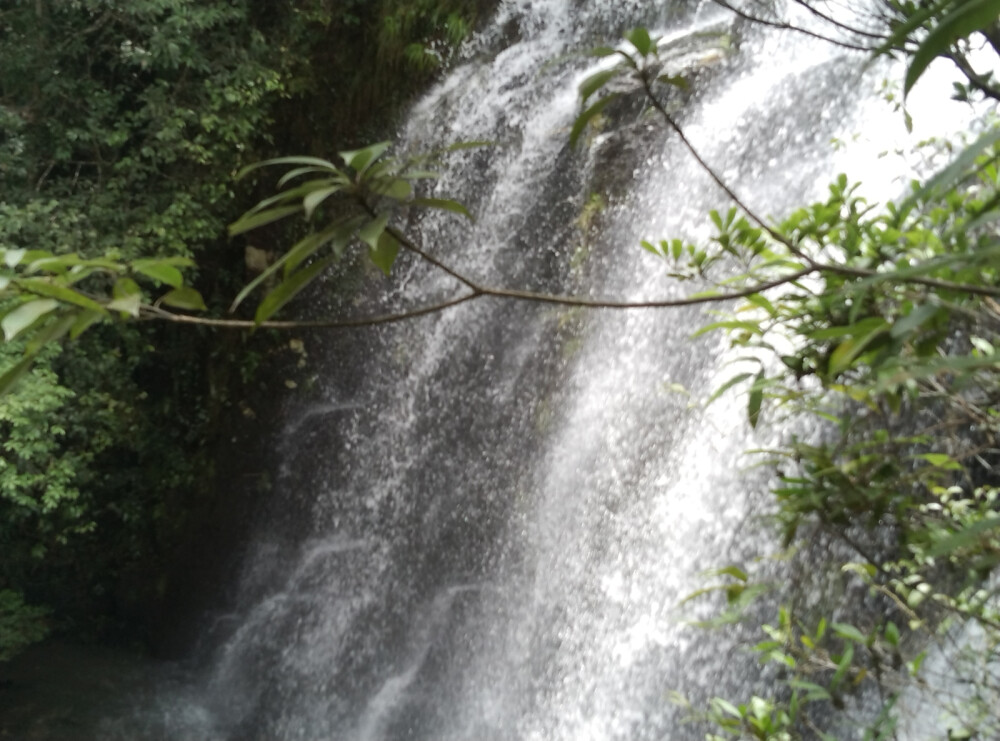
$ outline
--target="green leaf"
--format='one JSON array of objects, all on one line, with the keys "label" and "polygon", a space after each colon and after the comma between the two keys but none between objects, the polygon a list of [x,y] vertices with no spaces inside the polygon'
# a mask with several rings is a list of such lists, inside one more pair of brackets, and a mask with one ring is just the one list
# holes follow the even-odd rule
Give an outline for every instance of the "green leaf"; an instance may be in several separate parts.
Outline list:
[{"label": "green leaf", "polygon": [[448,153],[467,149],[478,148],[493,146],[496,142],[489,140],[469,140],[454,143],[440,151],[444,153]]},{"label": "green leaf", "polygon": [[911,333],[925,323],[939,314],[942,310],[941,308],[932,304],[925,304],[915,308],[907,315],[894,322],[890,330],[890,336],[894,339],[898,339]]},{"label": "green leaf", "polygon": [[0,376],[0,396],[2,396],[10,391],[20,378],[24,376],[30,369],[34,361],[34,356],[30,355],[25,357],[1,375]]},{"label": "green leaf", "polygon": [[243,287],[229,307],[229,311],[233,312],[256,288],[268,280],[278,271],[284,267],[286,277],[327,242],[334,240],[348,241],[358,223],[358,219],[353,219],[346,222],[337,222],[323,231],[310,234],[291,247],[288,251],[272,263],[249,283]]},{"label": "green leaf", "polygon": [[763,331],[758,322],[734,320],[729,320],[711,323],[700,328],[690,336],[694,338],[706,333],[717,329],[742,330],[754,334],[762,335]]},{"label": "green leaf", "polygon": [[763,398],[763,393],[765,382],[764,370],[761,370],[757,375],[751,387],[748,399],[748,405],[747,410],[749,423],[754,430],[758,424]]},{"label": "green leaf", "polygon": [[844,623],[832,623],[831,627],[834,632],[843,639],[856,642],[860,644],[865,644],[868,638],[862,632],[852,625]]},{"label": "green leaf", "polygon": [[413,193],[413,187],[411,183],[400,177],[386,177],[378,180],[371,185],[371,191],[377,194],[402,201],[409,199]]},{"label": "green leaf", "polygon": [[372,163],[380,157],[388,150],[392,143],[388,141],[377,143],[361,149],[349,151],[339,152],[339,156],[345,161],[346,165],[359,173],[363,173]]},{"label": "green leaf", "polygon": [[277,165],[289,165],[310,166],[315,167],[322,171],[339,173],[339,169],[331,162],[319,158],[306,156],[286,156],[267,160],[252,164],[241,169],[236,176],[236,180],[240,180],[251,172],[265,167]]},{"label": "green leaf", "polygon": [[378,249],[378,242],[387,225],[390,216],[387,212],[379,215],[370,221],[361,228],[358,233],[359,238],[368,245],[374,251]]},{"label": "green leaf", "polygon": [[105,318],[106,313],[101,313],[88,311],[84,311],[74,318],[74,322],[70,330],[69,335],[71,339],[75,340],[88,329]]},{"label": "green leaf", "polygon": [[26,344],[25,356],[34,356],[48,343],[60,339],[67,333],[77,320],[77,311],[65,312],[62,316],[55,315],[47,318],[40,324],[39,329]]},{"label": "green leaf", "polygon": [[267,295],[258,307],[255,314],[255,323],[260,324],[265,322],[300,292],[336,259],[336,256],[330,256],[322,260],[319,260],[297,272],[281,283]]},{"label": "green leaf", "polygon": [[400,246],[399,242],[387,231],[383,231],[379,236],[376,247],[370,250],[370,257],[374,264],[379,267],[386,276],[390,275],[391,268],[399,252]]},{"label": "green leaf", "polygon": [[581,135],[590,121],[601,113],[612,101],[618,97],[618,93],[613,93],[601,99],[589,108],[582,112],[577,118],[571,130],[570,137],[570,146],[575,147]]},{"label": "green leaf", "polygon": [[933,59],[946,53],[954,42],[975,32],[985,29],[996,22],[1000,14],[1000,0],[963,0],[933,28],[910,59],[904,83],[904,95],[908,93]]},{"label": "green leaf", "polygon": [[753,374],[748,372],[744,372],[736,375],[725,382],[717,389],[712,394],[707,401],[705,405],[710,404],[716,400],[728,390],[737,384],[747,379],[751,378]]},{"label": "green leaf", "polygon": [[310,219],[316,209],[321,203],[332,195],[342,190],[341,186],[333,186],[309,192],[303,199],[302,204],[306,219]]},{"label": "green leaf", "polygon": [[890,37],[879,47],[873,53],[873,58],[880,56],[895,49],[905,42],[909,35],[936,14],[958,0],[941,0],[941,2],[919,10],[909,14],[905,21],[897,26]]},{"label": "green leaf", "polygon": [[286,217],[302,210],[302,205],[294,205],[277,208],[247,215],[230,225],[228,229],[230,236],[235,236]]},{"label": "green leaf", "polygon": [[[295,168],[287,172],[278,180],[277,185],[279,189],[295,178],[303,175],[321,173],[328,173],[330,169],[312,166],[304,167]],[[328,178],[326,180],[332,180]]]},{"label": "green leaf", "polygon": [[416,198],[411,201],[411,205],[423,206],[450,211],[464,216],[471,221],[475,221],[475,219],[465,206],[457,201],[449,199],[427,198]]},{"label": "green leaf", "polygon": [[142,298],[141,294],[137,294],[124,295],[109,302],[107,305],[107,310],[118,311],[134,318],[139,317]]},{"label": "green leaf", "polygon": [[23,249],[13,249],[11,250],[5,250],[3,259],[6,266],[13,268],[19,265],[27,253],[27,250]]},{"label": "green leaf", "polygon": [[617,53],[617,49],[609,46],[600,46],[589,50],[587,53],[588,56],[600,58],[611,56]]},{"label": "green leaf", "polygon": [[948,536],[936,541],[932,547],[928,549],[927,555],[934,557],[950,554],[957,550],[980,542],[984,535],[1000,528],[1000,516],[991,516],[975,522]]},{"label": "green leaf", "polygon": [[167,293],[157,301],[172,307],[187,310],[208,310],[201,295],[198,291],[190,287],[182,287],[171,291]]},{"label": "green leaf", "polygon": [[828,375],[833,378],[846,370],[871,342],[889,330],[889,326],[885,321],[880,319],[878,325],[869,330],[866,334],[855,336],[839,344],[831,354],[828,363]]},{"label": "green leaf", "polygon": [[103,306],[92,299],[69,288],[42,278],[29,278],[16,280],[18,286],[31,293],[56,299],[61,302],[76,305],[89,310],[103,312]]},{"label": "green leaf", "polygon": [[654,43],[647,29],[641,27],[637,27],[626,33],[624,37],[634,46],[640,55],[645,56],[649,55],[655,48]]},{"label": "green leaf", "polygon": [[745,583],[748,579],[748,575],[736,565],[731,565],[715,570],[709,572],[707,576],[720,576],[727,575]]},{"label": "green leaf", "polygon": [[850,668],[854,657],[854,649],[853,644],[849,643],[837,664],[837,668],[831,680],[830,684],[831,690],[836,690],[842,682]]},{"label": "green leaf", "polygon": [[900,637],[898,628],[894,622],[890,621],[886,625],[884,631],[884,636],[887,642],[894,647],[898,646]]},{"label": "green leaf", "polygon": [[901,211],[910,209],[916,202],[927,198],[934,194],[952,189],[967,175],[969,169],[980,155],[1000,140],[1000,126],[995,126],[984,133],[974,142],[963,149],[955,159],[923,184],[924,185],[907,198],[900,207]]},{"label": "green leaf", "polygon": [[712,698],[711,703],[713,705],[720,711],[730,715],[738,719],[742,719],[743,715],[738,708],[731,703],[721,698],[715,697],[717,698]]},{"label": "green leaf", "polygon": [[39,299],[22,303],[6,314],[0,321],[0,327],[3,331],[6,340],[10,341],[40,318],[58,308],[59,302],[52,299]]},{"label": "green leaf", "polygon": [[659,82],[676,87],[682,90],[687,90],[689,87],[689,82],[684,76],[678,75],[662,75],[657,78]]},{"label": "green leaf", "polygon": [[161,284],[165,284],[175,288],[180,288],[183,284],[183,277],[180,271],[175,267],[157,260],[139,260],[132,263],[133,270]]},{"label": "green leaf", "polygon": [[604,86],[607,82],[620,74],[621,70],[618,68],[612,68],[594,73],[585,79],[579,86],[579,93],[584,104],[590,97]]}]

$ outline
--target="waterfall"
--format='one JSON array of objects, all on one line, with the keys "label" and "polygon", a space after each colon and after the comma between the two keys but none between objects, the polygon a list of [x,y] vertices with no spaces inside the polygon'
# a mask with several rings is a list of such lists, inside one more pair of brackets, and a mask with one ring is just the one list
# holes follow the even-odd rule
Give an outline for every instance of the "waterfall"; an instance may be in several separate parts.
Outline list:
[{"label": "waterfall", "polygon": [[[243,571],[238,603],[197,677],[170,685],[141,709],[151,739],[389,739],[677,739],[698,737],[667,699],[672,690],[703,697],[755,680],[733,637],[686,630],[678,602],[701,584],[701,571],[737,560],[755,547],[766,482],[745,473],[742,451],[780,433],[762,430],[754,441],[737,398],[726,397],[707,411],[690,405],[731,374],[720,339],[689,337],[708,318],[701,309],[611,312],[482,299],[408,324],[307,338],[320,380],[309,401],[288,398],[289,422],[280,434],[281,467]],[[637,247],[642,238],[706,239],[708,209],[728,207],[723,195],[675,138],[645,114],[637,97],[574,152],[567,142],[578,107],[576,84],[600,62],[576,53],[642,23],[681,48],[676,60],[695,80],[694,92],[680,101],[679,121],[701,152],[753,207],[774,215],[821,192],[850,155],[829,145],[861,128],[859,106],[876,82],[858,75],[856,61],[811,40],[742,26],[711,3],[507,1],[488,28],[467,44],[463,61],[416,105],[400,139],[402,150],[432,149],[457,140],[490,139],[492,147],[455,154],[433,194],[459,197],[478,218],[473,225],[446,214],[414,216],[405,227],[424,248],[486,284],[625,299],[682,296],[689,288],[665,278],[663,265]],[[446,296],[456,288],[449,276],[404,258],[386,286],[385,306],[405,306]],[[108,722],[108,737],[141,738],[132,721]]]}]

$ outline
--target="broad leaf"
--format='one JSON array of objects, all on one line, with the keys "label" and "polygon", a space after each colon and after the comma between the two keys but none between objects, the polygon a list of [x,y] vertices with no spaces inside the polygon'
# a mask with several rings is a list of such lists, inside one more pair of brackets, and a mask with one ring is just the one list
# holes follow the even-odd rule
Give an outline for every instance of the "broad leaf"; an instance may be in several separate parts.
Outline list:
[{"label": "broad leaf", "polygon": [[6,340],[10,341],[40,318],[53,311],[59,307],[59,302],[52,299],[39,299],[22,303],[6,314],[0,321],[0,327],[3,331]]},{"label": "broad leaf", "polygon": [[393,265],[400,249],[400,244],[389,232],[383,231],[379,236],[376,247],[370,250],[370,257],[373,263],[380,268],[385,275],[389,276]]},{"label": "broad leaf", "polygon": [[655,43],[649,34],[648,30],[642,27],[638,27],[626,33],[625,37],[636,49],[640,55],[645,56],[649,55],[655,48]]},{"label": "broad leaf", "polygon": [[190,287],[182,287],[171,291],[160,298],[159,302],[175,308],[190,310],[208,310],[201,295],[198,291]]},{"label": "broad leaf", "polygon": [[377,159],[388,150],[392,143],[388,141],[384,141],[358,150],[339,152],[339,156],[344,160],[346,164],[357,172],[362,173]]},{"label": "broad leaf", "polygon": [[379,238],[386,228],[389,218],[389,213],[383,213],[371,220],[360,229],[358,235],[361,240],[367,244],[373,250],[377,250]]},{"label": "broad leaf", "polygon": [[904,94],[908,93],[933,59],[948,52],[951,45],[956,41],[995,23],[1000,15],[1000,0],[963,0],[931,30],[910,60],[904,83]]},{"label": "broad leaf", "polygon": [[165,264],[157,260],[141,260],[132,263],[132,269],[159,283],[168,285],[175,288],[180,288],[183,284],[183,277],[180,271],[171,265]]}]

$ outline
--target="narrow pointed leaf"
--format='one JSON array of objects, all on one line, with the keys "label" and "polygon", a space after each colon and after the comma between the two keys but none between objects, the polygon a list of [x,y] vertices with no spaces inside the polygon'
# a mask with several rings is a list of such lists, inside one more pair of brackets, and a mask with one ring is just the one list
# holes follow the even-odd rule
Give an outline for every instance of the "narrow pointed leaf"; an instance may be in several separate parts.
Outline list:
[{"label": "narrow pointed leaf", "polygon": [[980,155],[1000,140],[1000,125],[988,130],[970,145],[964,148],[954,160],[924,183],[922,187],[906,199],[900,209],[906,209],[915,203],[932,195],[950,190],[966,177],[969,169]]},{"label": "narrow pointed leaf", "polygon": [[332,195],[341,191],[339,185],[318,190],[311,192],[303,198],[303,207],[306,219],[310,219],[318,206],[324,201]]},{"label": "narrow pointed leaf", "polygon": [[951,45],[956,41],[997,22],[1000,12],[1000,0],[967,0],[956,5],[929,33],[910,60],[904,83],[904,95],[908,93],[933,59],[948,52]]},{"label": "narrow pointed leaf", "polygon": [[76,305],[86,309],[101,312],[105,311],[103,306],[92,299],[64,286],[39,278],[29,278],[15,281],[21,288],[34,294],[56,299],[61,302]]},{"label": "narrow pointed leaf", "polygon": [[493,146],[495,142],[488,140],[471,140],[469,141],[463,141],[452,144],[442,150],[443,153],[448,153],[468,149],[479,148]]},{"label": "narrow pointed leaf", "polygon": [[575,147],[579,139],[589,122],[603,111],[611,102],[617,98],[617,94],[611,94],[601,99],[580,114],[575,121],[570,134],[570,146]]},{"label": "narrow pointed leaf", "polygon": [[456,213],[466,217],[471,221],[475,221],[475,219],[465,206],[457,201],[449,199],[425,198],[416,198],[411,201],[411,205],[424,206],[444,210]]},{"label": "narrow pointed leaf", "polygon": [[302,210],[302,205],[295,205],[293,206],[287,206],[256,213],[242,218],[229,226],[229,230],[230,236],[235,236],[286,217]]},{"label": "narrow pointed leaf", "polygon": [[67,333],[77,320],[79,311],[71,311],[62,315],[50,317],[43,321],[38,331],[32,336],[30,341],[26,344],[25,355],[32,356],[38,353],[46,344],[60,339]]},{"label": "narrow pointed leaf", "polygon": [[353,232],[359,220],[353,219],[346,223],[339,222],[320,232],[316,232],[306,236],[271,264],[240,291],[229,307],[229,311],[233,312],[256,288],[274,276],[276,272],[284,268],[284,273],[286,277],[299,265],[310,257],[325,244],[331,240],[342,239],[346,241]]},{"label": "narrow pointed leaf", "polygon": [[710,404],[716,400],[728,390],[737,384],[750,378],[754,375],[746,372],[745,373],[741,373],[729,379],[718,388],[709,398],[706,403],[706,405]]},{"label": "narrow pointed leaf", "polygon": [[29,371],[34,361],[34,355],[25,357],[1,375],[0,376],[0,397],[8,393],[13,386]]},{"label": "narrow pointed leaf", "polygon": [[236,176],[236,180],[240,180],[251,172],[262,168],[277,165],[313,166],[325,171],[334,172],[339,172],[338,168],[331,162],[319,158],[306,156],[289,156],[270,159],[252,164],[241,169]]},{"label": "narrow pointed leaf", "polygon": [[328,177],[308,181],[264,199],[256,204],[242,216],[241,220],[271,207],[279,205],[289,205],[301,199],[314,191],[330,187],[348,185],[349,181],[345,179]]},{"label": "narrow pointed leaf", "polygon": [[295,273],[289,278],[280,284],[267,295],[258,307],[255,316],[255,322],[259,324],[266,321],[278,311],[301,291],[336,259],[334,255],[318,261]]},{"label": "narrow pointed leaf", "polygon": [[578,89],[583,103],[585,104],[590,97],[604,86],[607,82],[620,74],[620,69],[616,68],[602,70],[591,75],[581,82]]},{"label": "narrow pointed leaf", "polygon": [[106,314],[89,311],[82,311],[75,319],[69,333],[70,338],[75,340],[88,329],[105,318]]},{"label": "narrow pointed leaf", "polygon": [[765,378],[763,369],[757,375],[751,387],[748,399],[748,405],[747,410],[749,424],[755,429],[759,421],[762,404]]},{"label": "narrow pointed leaf", "polygon": [[945,8],[958,0],[942,0],[940,2],[910,14],[906,21],[897,26],[888,39],[872,53],[874,58],[889,52],[901,46],[907,39],[911,33],[922,26],[931,18]]},{"label": "narrow pointed leaf", "polygon": [[321,173],[329,173],[329,169],[312,166],[307,167],[299,167],[288,171],[278,180],[277,185],[279,189],[292,180],[303,175]]}]

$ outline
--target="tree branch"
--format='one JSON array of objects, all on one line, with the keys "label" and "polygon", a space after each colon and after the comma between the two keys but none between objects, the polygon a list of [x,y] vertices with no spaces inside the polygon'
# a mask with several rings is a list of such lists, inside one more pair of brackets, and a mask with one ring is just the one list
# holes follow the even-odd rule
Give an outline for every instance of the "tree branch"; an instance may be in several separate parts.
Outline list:
[{"label": "tree branch", "polygon": [[782,21],[769,20],[748,13],[734,6],[726,0],[712,0],[717,4],[744,19],[754,23],[781,30],[787,30],[799,33],[838,46],[851,50],[870,52],[874,51],[874,47],[862,45],[829,37],[799,26]]}]

